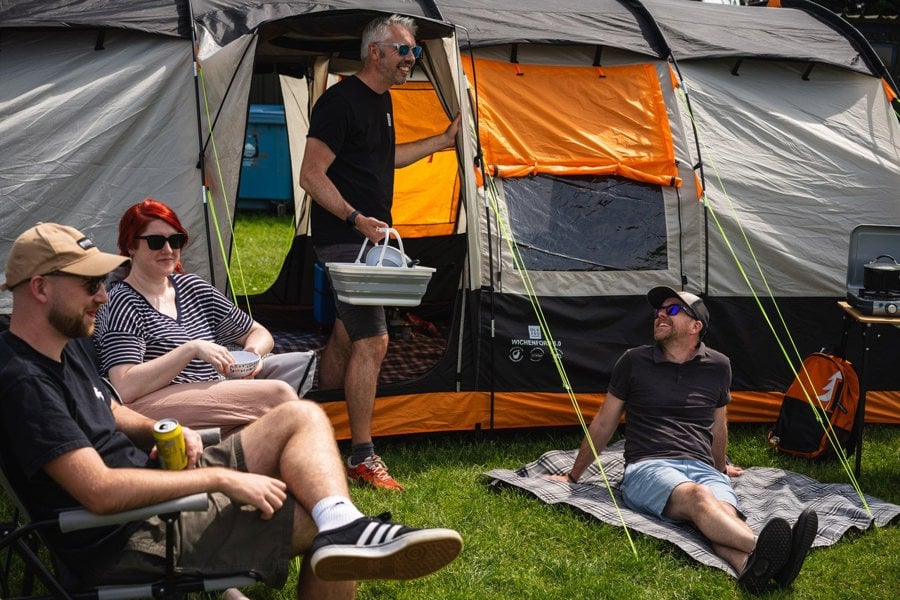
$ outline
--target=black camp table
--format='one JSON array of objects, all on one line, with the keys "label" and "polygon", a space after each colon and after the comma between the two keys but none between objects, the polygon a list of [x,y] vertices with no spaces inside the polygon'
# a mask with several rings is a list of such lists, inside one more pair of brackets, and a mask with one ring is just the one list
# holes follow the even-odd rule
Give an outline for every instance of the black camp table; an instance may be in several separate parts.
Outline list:
[{"label": "black camp table", "polygon": [[879,337],[878,330],[891,326],[900,328],[900,316],[894,316],[868,315],[864,314],[845,301],[839,301],[838,305],[844,311],[843,320],[843,332],[841,346],[841,356],[846,357],[846,351],[849,334],[855,324],[861,328],[862,344],[860,367],[858,371],[859,381],[859,401],[852,434],[855,441],[854,447],[856,452],[855,467],[855,475],[859,478],[861,471],[861,462],[863,431],[865,423],[866,391],[866,379],[869,353]]}]

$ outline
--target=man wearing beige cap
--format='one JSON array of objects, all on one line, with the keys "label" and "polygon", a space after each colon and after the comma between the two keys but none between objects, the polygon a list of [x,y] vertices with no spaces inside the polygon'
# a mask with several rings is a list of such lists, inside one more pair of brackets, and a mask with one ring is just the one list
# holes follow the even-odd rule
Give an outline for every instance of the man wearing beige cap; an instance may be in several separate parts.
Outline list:
[{"label": "man wearing beige cap", "polygon": [[[99,251],[91,240],[72,227],[48,223],[40,223],[22,234],[16,241],[8,258],[5,281],[0,286],[0,290],[10,290],[35,275],[73,276],[94,279],[105,278],[107,274],[128,260],[122,257],[103,253]],[[100,285],[92,284],[92,290],[95,294]]]},{"label": "man wearing beige cap", "polygon": [[[283,587],[293,555],[305,554],[298,581],[297,596],[320,598],[353,598],[356,579],[385,578],[411,579],[432,573],[455,559],[463,545],[458,533],[449,529],[416,529],[362,515],[350,500],[345,476],[329,420],[316,404],[303,401],[284,403],[221,444],[203,449],[197,432],[183,428],[189,468],[175,472],[158,469],[152,433],[154,422],[113,401],[83,347],[69,339],[91,335],[97,309],[108,300],[103,278],[129,259],[99,251],[87,236],[70,227],[42,222],[18,237],[9,255],[3,289],[14,293],[10,327],[0,338],[0,465],[34,519],[51,518],[60,511],[81,505],[97,513],[112,513],[196,493],[210,492],[211,510],[180,515],[177,568],[202,572],[257,572],[269,586]],[[127,581],[137,573],[161,577],[165,567],[164,525],[156,519],[84,533],[47,533],[48,543],[70,571],[88,585]]]}]

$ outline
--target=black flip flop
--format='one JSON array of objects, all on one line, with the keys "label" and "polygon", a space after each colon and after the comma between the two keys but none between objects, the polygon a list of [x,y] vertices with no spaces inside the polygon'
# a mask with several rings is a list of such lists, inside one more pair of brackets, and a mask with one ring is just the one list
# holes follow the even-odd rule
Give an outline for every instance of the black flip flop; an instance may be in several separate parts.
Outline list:
[{"label": "black flip flop", "polygon": [[753,594],[759,594],[771,589],[770,581],[783,569],[788,560],[791,546],[792,534],[791,527],[786,520],[777,517],[770,520],[761,531],[757,539],[756,547],[750,554],[743,570],[737,579],[738,585]]}]

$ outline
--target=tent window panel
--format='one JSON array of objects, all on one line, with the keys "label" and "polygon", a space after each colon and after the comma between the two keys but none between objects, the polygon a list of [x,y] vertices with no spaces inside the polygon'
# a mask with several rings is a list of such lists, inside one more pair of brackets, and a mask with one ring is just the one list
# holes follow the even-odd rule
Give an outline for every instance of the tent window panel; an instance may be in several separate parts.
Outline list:
[{"label": "tent window panel", "polygon": [[504,180],[504,192],[508,209],[510,228],[526,269],[545,271],[663,270],[667,268],[666,224],[663,194],[660,186],[641,183],[615,176],[565,177],[539,175],[533,177]]}]

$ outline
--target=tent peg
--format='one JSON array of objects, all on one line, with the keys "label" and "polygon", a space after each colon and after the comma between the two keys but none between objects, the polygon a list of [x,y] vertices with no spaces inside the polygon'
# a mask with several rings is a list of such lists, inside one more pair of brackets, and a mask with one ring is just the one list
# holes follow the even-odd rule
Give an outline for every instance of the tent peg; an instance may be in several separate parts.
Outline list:
[{"label": "tent peg", "polygon": [[514,65],[516,76],[522,76],[525,74],[520,69],[518,60],[517,56],[518,48],[518,44],[511,44],[510,57],[510,62]]},{"label": "tent peg", "polygon": [[603,47],[601,46],[596,46],[592,66],[595,67],[599,78],[605,78],[606,75],[602,68],[601,60]]},{"label": "tent peg", "polygon": [[811,80],[809,76],[815,65],[815,63],[810,63],[807,67],[802,76],[802,80],[807,81]]}]

